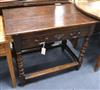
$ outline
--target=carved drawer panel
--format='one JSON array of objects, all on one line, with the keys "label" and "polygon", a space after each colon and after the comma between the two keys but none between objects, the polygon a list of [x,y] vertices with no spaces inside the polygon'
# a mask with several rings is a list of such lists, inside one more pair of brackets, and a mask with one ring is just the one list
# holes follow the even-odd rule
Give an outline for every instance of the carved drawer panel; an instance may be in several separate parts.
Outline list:
[{"label": "carved drawer panel", "polygon": [[56,41],[68,39],[75,38],[83,37],[87,35],[89,34],[87,33],[91,30],[91,26],[87,25],[89,26],[81,27],[81,26],[77,28],[76,27],[72,27],[67,29],[65,28],[60,28],[51,30],[47,30],[39,32],[36,32],[32,33],[34,32],[28,33],[27,33],[15,36],[15,37],[19,37],[19,40],[15,39],[16,43],[16,44],[20,43],[20,48],[23,49],[31,48],[37,45],[40,45],[41,42],[45,42],[48,43]]}]

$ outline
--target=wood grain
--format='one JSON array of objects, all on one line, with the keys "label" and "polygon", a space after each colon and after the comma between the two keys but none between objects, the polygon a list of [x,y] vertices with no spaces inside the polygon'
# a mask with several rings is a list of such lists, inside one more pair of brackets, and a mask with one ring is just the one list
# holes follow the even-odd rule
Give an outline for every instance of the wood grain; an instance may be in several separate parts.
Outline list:
[{"label": "wood grain", "polygon": [[53,29],[57,29],[62,28],[79,26],[83,25],[88,24],[96,23],[97,21],[86,16],[81,13],[75,8],[73,4],[65,4],[57,6],[55,5],[42,6],[32,7],[27,7],[11,9],[7,9],[3,10],[4,21],[6,33],[6,35],[10,35],[21,34],[30,32],[49,31],[53,30],[54,31]]},{"label": "wood grain", "polygon": [[[34,7],[35,6],[29,7],[24,7],[9,9],[4,9],[3,12],[6,35],[11,35],[14,41],[14,47],[16,55],[17,61],[18,70],[20,79],[22,84],[24,85],[27,79],[29,79],[40,76],[58,71],[72,67],[76,66],[79,68],[77,68],[78,70],[81,65],[81,63],[86,50],[89,38],[92,34],[93,32],[93,28],[98,21],[87,16],[78,11],[72,3],[67,3],[67,4],[42,6],[38,6]],[[72,64],[64,65],[52,68],[47,69],[42,71],[31,73],[27,76],[26,75],[24,69],[22,54],[22,51],[25,50],[33,48],[36,45],[40,45],[40,43],[45,41],[47,43],[55,42],[56,41],[77,38],[79,37],[86,37],[86,40],[85,40],[80,53],[78,60],[75,59],[76,56],[72,54],[70,55],[73,59],[73,62]],[[67,49],[66,49],[69,53],[69,51],[72,52],[71,50]],[[77,66],[74,62],[75,61],[77,61]],[[65,51],[65,48],[64,49]]]},{"label": "wood grain", "polygon": [[[95,30],[97,29],[98,33],[100,30],[99,26],[100,28],[100,1],[98,0],[83,0],[85,1],[81,0],[76,0],[76,2],[75,3],[77,8],[85,14],[90,16],[94,18],[99,20],[99,24],[97,24],[97,26]],[[99,55],[96,60],[96,64],[94,70],[97,71],[99,69],[100,65],[100,55]]]},{"label": "wood grain", "polygon": [[66,69],[67,68],[74,67],[72,66],[77,66],[79,64],[76,62],[73,63],[61,65],[47,69],[42,70],[34,73],[28,74],[26,75],[26,79],[29,79],[38,77],[43,75],[48,74],[62,70]]},{"label": "wood grain", "polygon": [[81,0],[75,0],[76,2],[75,3],[77,7],[78,8],[85,13],[91,16],[92,17],[96,18],[96,19],[100,20],[100,1],[98,0],[83,0],[85,1]]}]

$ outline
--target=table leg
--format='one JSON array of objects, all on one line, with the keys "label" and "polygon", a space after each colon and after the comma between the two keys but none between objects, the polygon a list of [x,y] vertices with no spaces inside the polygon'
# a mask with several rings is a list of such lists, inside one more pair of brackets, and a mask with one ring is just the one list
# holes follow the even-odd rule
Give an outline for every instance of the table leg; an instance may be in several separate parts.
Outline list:
[{"label": "table leg", "polygon": [[10,73],[12,81],[13,87],[16,87],[16,80],[14,70],[13,61],[11,51],[9,45],[7,43],[6,48],[7,53],[6,51],[7,55],[7,61]]},{"label": "table leg", "polygon": [[[80,50],[79,58],[78,59],[80,64],[77,68],[77,71],[79,69],[83,61],[83,58],[86,52],[88,45],[89,40],[89,36],[85,37],[83,44]],[[62,49],[66,49],[64,47],[64,44],[66,47],[66,41],[63,41],[62,44],[63,45]],[[77,57],[74,58],[75,59],[76,58],[77,61]],[[75,56],[74,54],[73,56]]]},{"label": "table leg", "polygon": [[[62,47],[61,45],[63,52],[65,50],[70,54],[73,59],[73,61],[78,62],[79,64],[79,59],[78,58],[72,50],[66,45],[67,41],[68,40],[63,40],[62,43]],[[77,65],[76,70],[79,70],[80,66],[79,68],[80,65]]]},{"label": "table leg", "polygon": [[100,54],[97,58],[96,64],[94,70],[95,71],[97,71],[100,66]]},{"label": "table leg", "polygon": [[89,37],[85,37],[82,47],[80,51],[79,59],[80,63],[80,67],[83,61],[83,58],[85,54],[88,47]]},{"label": "table leg", "polygon": [[25,85],[25,74],[24,70],[23,59],[21,53],[17,53],[16,57],[17,55],[17,65],[19,76],[21,83],[20,81],[20,85],[23,85],[21,86]]}]

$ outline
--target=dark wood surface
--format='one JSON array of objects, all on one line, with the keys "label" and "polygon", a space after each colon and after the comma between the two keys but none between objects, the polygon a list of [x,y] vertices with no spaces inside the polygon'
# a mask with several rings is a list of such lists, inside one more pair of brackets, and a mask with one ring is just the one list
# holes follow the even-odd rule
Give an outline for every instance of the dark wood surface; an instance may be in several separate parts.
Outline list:
[{"label": "dark wood surface", "polygon": [[59,28],[64,28],[68,27],[68,28],[72,27],[81,26],[87,24],[92,24],[97,22],[97,21],[86,16],[81,13],[75,8],[73,4],[64,4],[62,5],[57,6],[53,5],[43,6],[32,7],[28,7],[8,9],[3,10],[4,21],[6,33],[6,35],[11,35],[24,33],[42,31],[49,31],[49,30],[51,31],[56,28],[56,29]]},{"label": "dark wood surface", "polygon": [[69,1],[67,0],[29,0],[31,1],[27,0],[0,0],[0,8],[9,8],[16,7],[29,6],[43,5],[53,4],[58,3],[65,3]]},{"label": "dark wood surface", "polygon": [[[5,27],[6,35],[11,35],[14,41],[14,47],[16,55],[17,61],[17,65],[21,84],[25,84],[27,80],[33,78],[41,76],[66,69],[76,66],[78,70],[81,65],[84,55],[88,46],[89,37],[92,35],[95,25],[98,21],[87,16],[86,16],[78,11],[73,4],[69,3],[61,5],[35,6],[37,7],[25,7],[9,9],[3,9],[4,25]],[[60,45],[63,51],[68,51],[68,52],[71,56],[73,58],[72,63],[56,66],[52,68],[45,69],[41,71],[34,73],[25,74],[24,67],[23,63],[22,50],[26,50],[35,47],[36,45],[39,46],[41,42],[50,43],[57,41],[58,41],[61,40],[62,42],[62,44]],[[76,56],[66,44],[66,39],[80,38],[81,37],[85,37],[80,53],[79,57]]]},{"label": "dark wood surface", "polygon": [[[76,4],[75,2],[77,8],[82,12],[85,14],[90,16],[99,20],[99,23],[97,24],[95,30],[97,31],[94,33],[100,32],[100,1],[98,0],[93,0],[89,1],[91,0],[86,0],[86,2],[83,2],[79,0],[77,0]],[[97,71],[99,69],[100,65],[100,55],[99,55],[96,60],[96,64],[94,70]]]},{"label": "dark wood surface", "polygon": [[100,22],[100,1],[98,0],[87,0],[83,1],[79,0],[76,0],[75,4],[78,9],[88,15],[99,20]]}]

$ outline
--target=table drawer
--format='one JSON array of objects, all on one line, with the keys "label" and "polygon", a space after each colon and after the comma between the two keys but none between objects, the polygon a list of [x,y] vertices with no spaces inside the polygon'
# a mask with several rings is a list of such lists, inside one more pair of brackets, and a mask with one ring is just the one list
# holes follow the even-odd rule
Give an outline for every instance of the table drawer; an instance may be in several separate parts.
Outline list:
[{"label": "table drawer", "polygon": [[35,46],[40,45],[41,42],[45,42],[48,43],[56,41],[68,39],[75,38],[83,37],[87,35],[88,35],[89,32],[91,28],[90,26],[87,26],[83,27],[77,27],[79,28],[74,27],[66,29],[67,28],[60,28],[52,30],[47,30],[39,32],[31,33],[29,33],[23,34],[16,36],[20,38],[20,42],[16,39],[14,40],[18,42],[16,43],[20,43],[21,46],[20,47],[21,49],[25,49],[34,47]]}]

